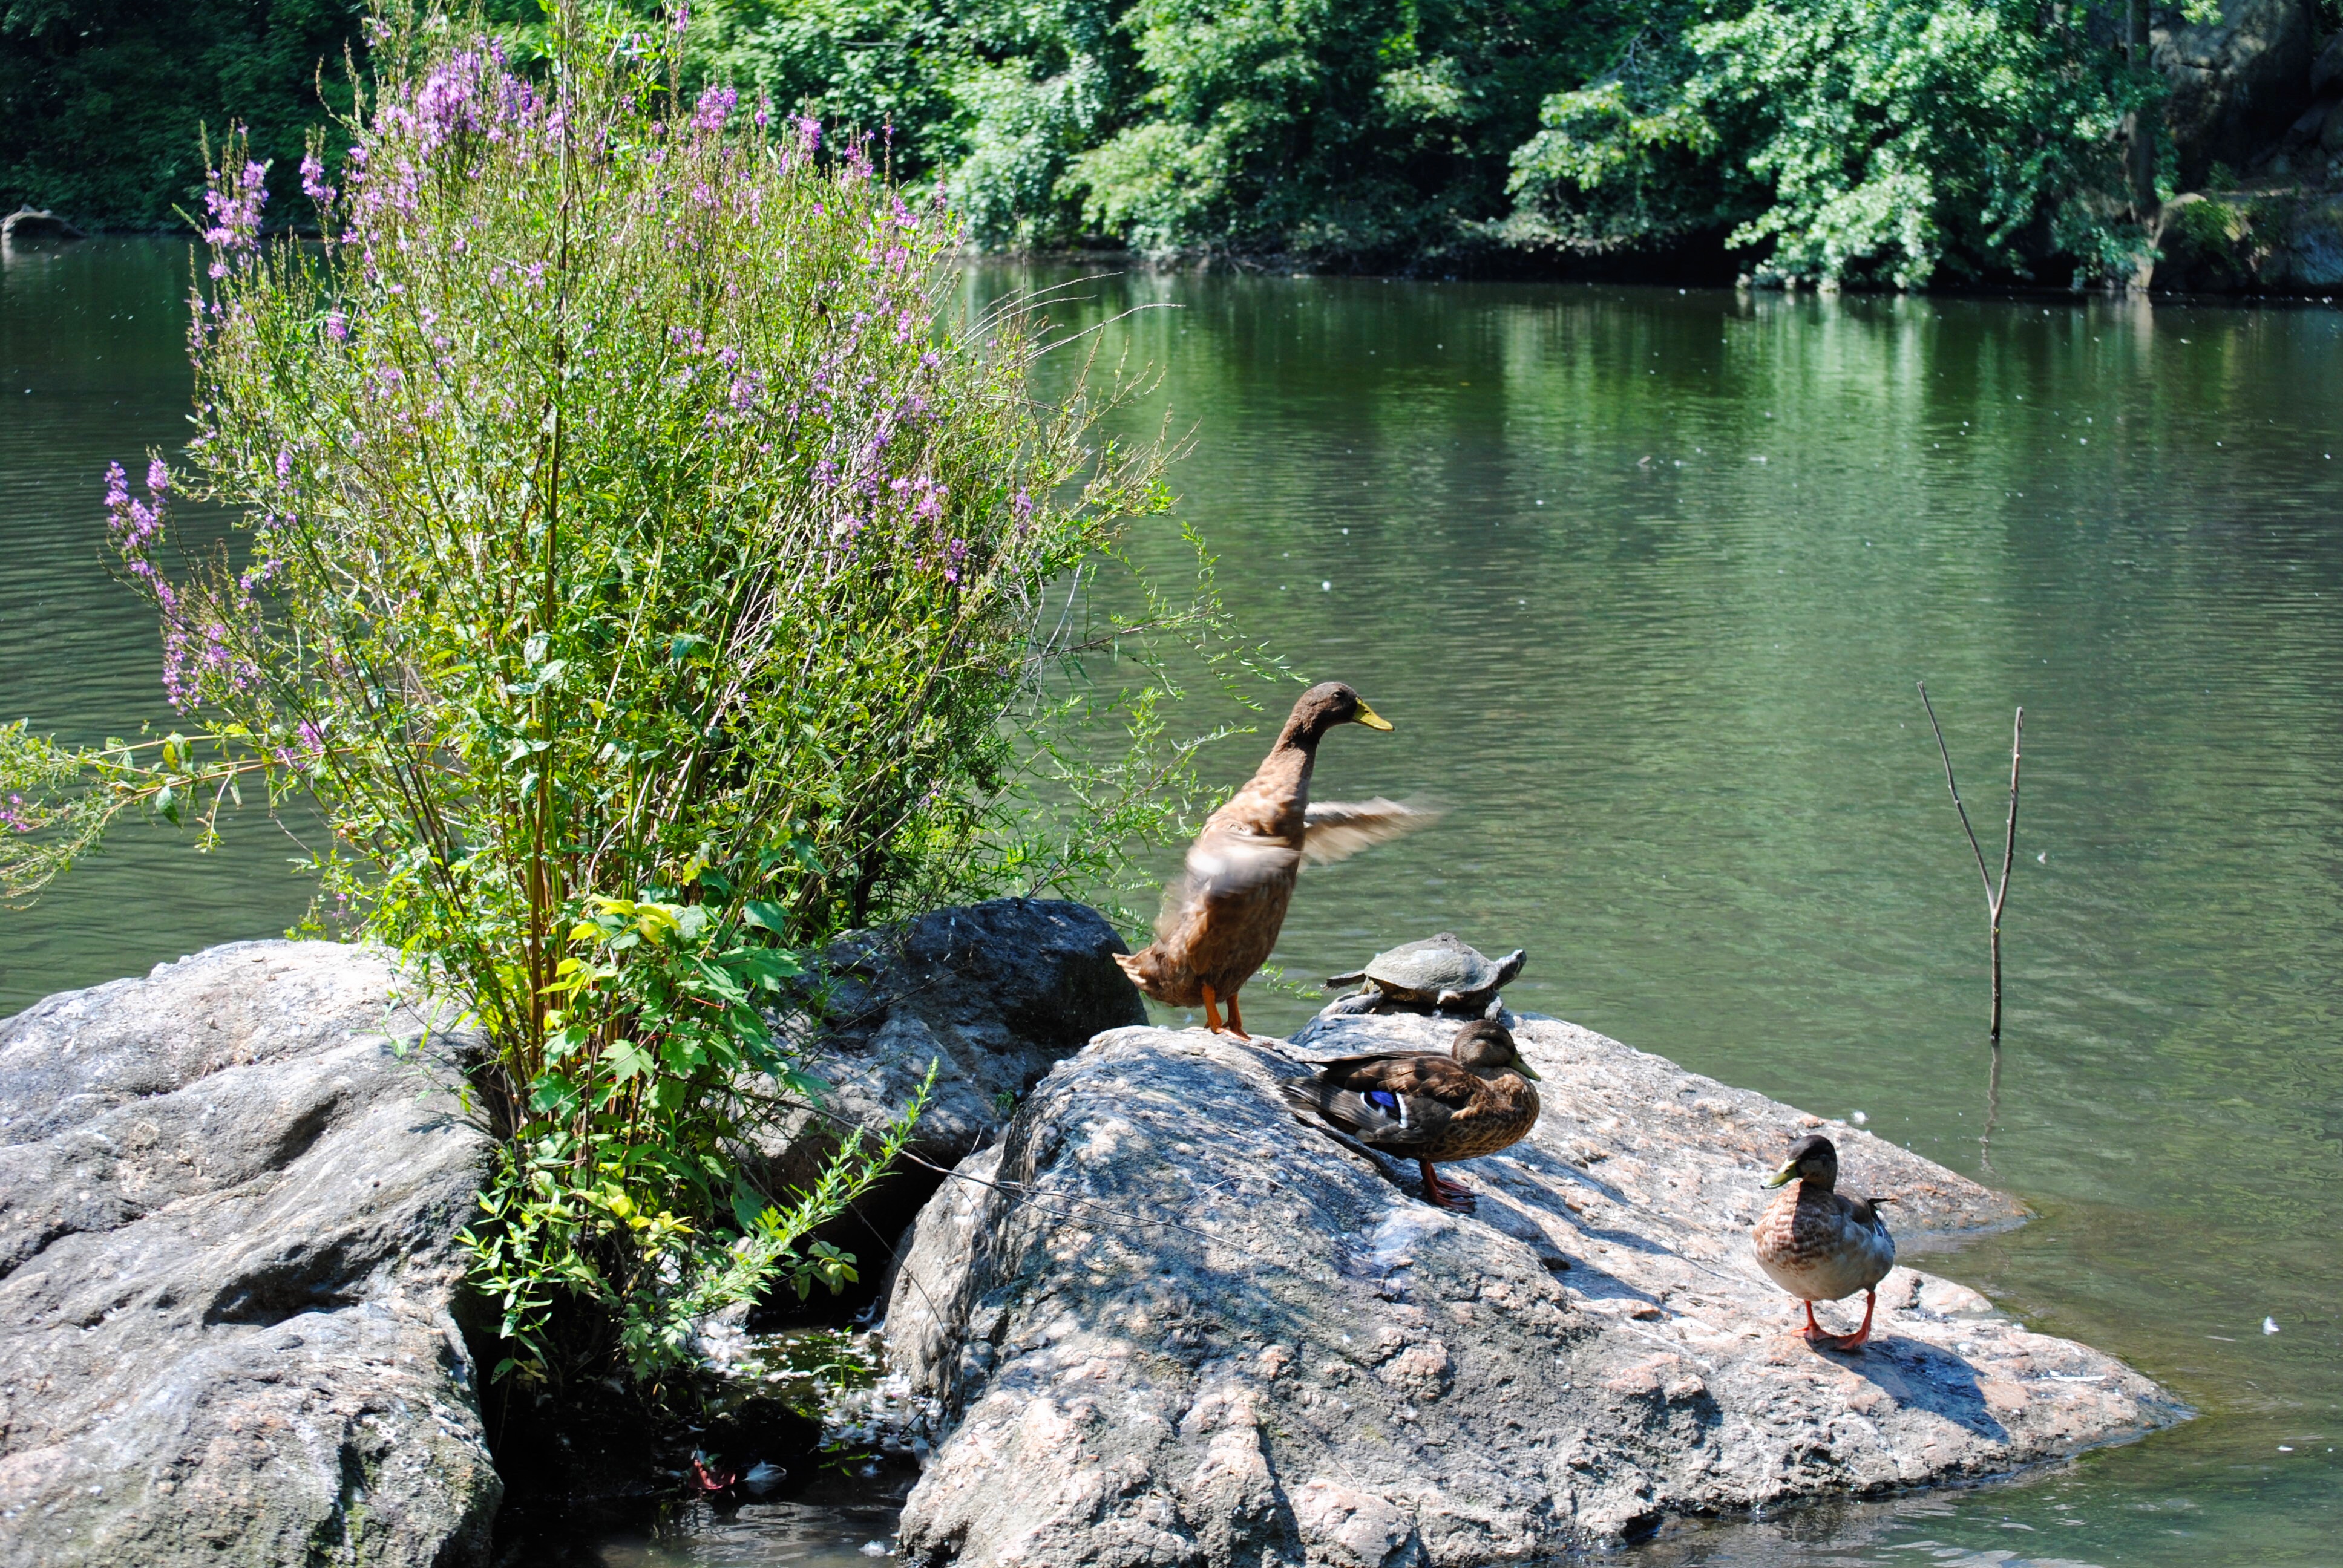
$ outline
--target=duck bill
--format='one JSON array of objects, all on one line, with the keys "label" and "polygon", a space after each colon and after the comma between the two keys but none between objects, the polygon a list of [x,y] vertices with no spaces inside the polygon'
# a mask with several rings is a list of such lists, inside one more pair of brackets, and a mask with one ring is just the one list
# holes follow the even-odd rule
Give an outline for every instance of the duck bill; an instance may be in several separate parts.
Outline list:
[{"label": "duck bill", "polygon": [[1787,1162],[1766,1180],[1763,1185],[1769,1190],[1781,1187],[1798,1178],[1798,1169],[1796,1162]]},{"label": "duck bill", "polygon": [[1387,732],[1393,730],[1393,726],[1375,712],[1364,702],[1361,700],[1354,721],[1373,729]]},{"label": "duck bill", "polygon": [[1524,1061],[1517,1058],[1513,1065],[1513,1070],[1524,1078],[1535,1081],[1542,1081],[1541,1077]]}]

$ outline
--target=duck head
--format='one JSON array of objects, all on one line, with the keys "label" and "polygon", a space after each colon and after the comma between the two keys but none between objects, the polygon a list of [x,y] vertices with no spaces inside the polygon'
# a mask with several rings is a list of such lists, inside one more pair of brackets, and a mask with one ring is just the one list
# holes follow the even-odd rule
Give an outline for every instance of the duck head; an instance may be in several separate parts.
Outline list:
[{"label": "duck head", "polygon": [[1522,1058],[1510,1032],[1494,1021],[1480,1020],[1466,1024],[1454,1038],[1451,1054],[1459,1064],[1483,1079],[1493,1078],[1510,1070],[1534,1081],[1539,1077]]},{"label": "duck head", "polygon": [[1837,1157],[1834,1144],[1826,1138],[1811,1135],[1801,1139],[1790,1148],[1785,1163],[1764,1183],[1766,1188],[1780,1188],[1794,1180],[1801,1180],[1814,1187],[1825,1191],[1835,1190],[1838,1171]]},{"label": "duck head", "polygon": [[1357,723],[1376,730],[1390,731],[1393,726],[1374,712],[1349,685],[1335,680],[1311,687],[1297,701],[1281,736],[1281,743],[1312,746],[1330,730],[1343,724]]}]

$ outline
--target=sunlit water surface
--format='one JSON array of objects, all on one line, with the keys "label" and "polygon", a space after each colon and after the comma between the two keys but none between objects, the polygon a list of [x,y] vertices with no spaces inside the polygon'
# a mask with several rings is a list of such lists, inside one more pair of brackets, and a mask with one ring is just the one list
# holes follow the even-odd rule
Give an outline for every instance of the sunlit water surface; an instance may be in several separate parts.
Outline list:
[{"label": "sunlit water surface", "polygon": [[[1381,946],[1442,929],[1531,959],[1508,997],[1825,1114],[1865,1112],[1874,1130],[2026,1200],[2039,1216],[2023,1230],[1933,1261],[2035,1326],[2122,1354],[2205,1412],[2178,1430],[2006,1484],[1736,1523],[1679,1525],[1620,1559],[1632,1563],[2318,1563],[2343,1559],[2338,1297],[2343,1297],[2343,317],[2319,310],[1760,296],[1590,288],[1141,276],[1084,283],[1056,318],[1101,336],[1162,376],[1131,429],[1171,407],[1195,444],[1174,475],[1183,513],[1211,538],[1232,608],[1312,678],[1348,678],[1399,729],[1337,733],[1322,754],[1321,796],[1432,795],[1452,809],[1438,829],[1308,877],[1276,960],[1295,980],[1350,969]],[[185,438],[179,250],[104,241],[0,273],[0,711],[91,739],[164,719],[152,618],[103,568],[100,470]],[[281,833],[252,821],[206,862],[165,835],[130,835],[5,929],[0,1012],[231,938],[274,934],[306,905]],[[1998,839],[2012,707],[2026,707],[2024,809],[2007,920],[2008,1017],[1996,1097],[1988,1086],[1982,899],[1913,683],[1935,694],[1981,835]],[[609,1541],[610,1564],[860,1563],[869,1517],[789,1506]],[[1249,1024],[1290,1029],[1312,1005],[1259,983],[1246,998]],[[1212,753],[1216,779],[1242,779],[1264,742],[1252,736]],[[1060,275],[971,272],[972,301]],[[1160,529],[1133,538],[1141,560],[1176,572],[1177,546]]]}]

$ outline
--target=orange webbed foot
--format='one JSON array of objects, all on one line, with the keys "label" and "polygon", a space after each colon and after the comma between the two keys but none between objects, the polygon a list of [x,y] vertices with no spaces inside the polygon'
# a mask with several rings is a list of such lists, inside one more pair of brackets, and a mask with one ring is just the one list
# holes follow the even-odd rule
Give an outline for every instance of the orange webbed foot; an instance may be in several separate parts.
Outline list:
[{"label": "orange webbed foot", "polygon": [[1473,1212],[1477,1207],[1477,1200],[1470,1191],[1456,1183],[1448,1181],[1440,1177],[1430,1161],[1420,1161],[1419,1164],[1423,1178],[1425,1201],[1437,1208],[1463,1212]]}]

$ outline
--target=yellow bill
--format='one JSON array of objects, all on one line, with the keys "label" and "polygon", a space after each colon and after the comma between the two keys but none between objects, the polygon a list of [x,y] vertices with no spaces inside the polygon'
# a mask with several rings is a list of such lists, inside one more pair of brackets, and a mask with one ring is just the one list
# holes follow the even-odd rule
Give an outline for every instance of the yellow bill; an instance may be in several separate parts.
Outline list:
[{"label": "yellow bill", "polygon": [[1798,1162],[1791,1161],[1786,1163],[1767,1179],[1764,1186],[1769,1189],[1780,1187],[1799,1177]]},{"label": "yellow bill", "polygon": [[1373,710],[1364,701],[1361,699],[1354,721],[1373,729],[1387,732],[1393,730],[1393,726]]}]

